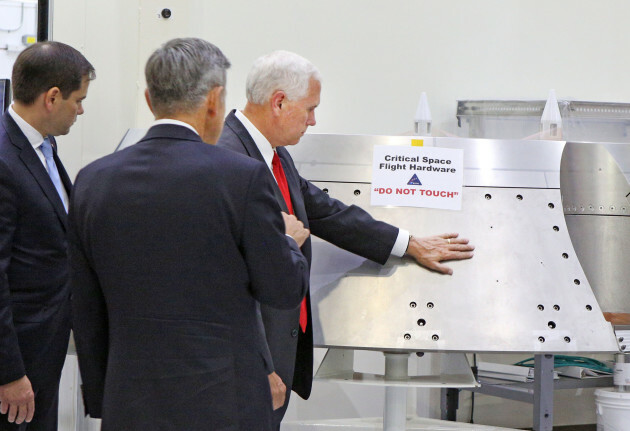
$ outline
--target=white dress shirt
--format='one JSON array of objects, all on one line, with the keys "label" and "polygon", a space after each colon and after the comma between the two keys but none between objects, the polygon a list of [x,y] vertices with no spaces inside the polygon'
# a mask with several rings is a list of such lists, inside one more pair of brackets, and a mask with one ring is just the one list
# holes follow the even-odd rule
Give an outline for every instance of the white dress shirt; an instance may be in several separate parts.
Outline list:
[{"label": "white dress shirt", "polygon": [[194,127],[187,123],[178,120],[172,119],[158,119],[160,120],[155,120],[151,127],[153,126],[165,124],[176,125],[182,126],[187,128],[194,132],[195,134],[199,135],[199,134]]}]

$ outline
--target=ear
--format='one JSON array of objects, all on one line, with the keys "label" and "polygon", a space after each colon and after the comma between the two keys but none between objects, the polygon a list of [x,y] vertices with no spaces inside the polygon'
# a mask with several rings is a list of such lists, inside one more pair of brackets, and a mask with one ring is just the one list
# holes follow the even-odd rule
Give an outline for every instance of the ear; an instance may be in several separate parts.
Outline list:
[{"label": "ear", "polygon": [[150,96],[148,89],[145,89],[144,96],[145,94],[145,99],[149,109],[154,115],[155,117],[155,113],[153,109],[151,101]]},{"label": "ear", "polygon": [[225,87],[219,86],[211,89],[208,93],[206,99],[206,108],[210,116],[215,116],[219,113],[224,102],[223,92]]},{"label": "ear", "polygon": [[269,99],[269,103],[272,111],[275,116],[279,116],[283,107],[283,103],[287,101],[285,92],[281,90],[276,90]]},{"label": "ear", "polygon": [[62,93],[58,87],[53,87],[44,93],[44,103],[45,107],[48,111],[52,110],[56,101],[62,99]]}]

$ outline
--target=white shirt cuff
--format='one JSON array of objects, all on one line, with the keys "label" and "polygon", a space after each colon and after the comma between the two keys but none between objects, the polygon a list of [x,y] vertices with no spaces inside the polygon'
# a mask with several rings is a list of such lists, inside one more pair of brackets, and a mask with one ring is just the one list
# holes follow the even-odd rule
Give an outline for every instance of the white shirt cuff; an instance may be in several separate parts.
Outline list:
[{"label": "white shirt cuff", "polygon": [[407,249],[409,241],[409,232],[403,229],[399,229],[398,236],[394,245],[391,251],[391,255],[398,257],[403,257]]}]

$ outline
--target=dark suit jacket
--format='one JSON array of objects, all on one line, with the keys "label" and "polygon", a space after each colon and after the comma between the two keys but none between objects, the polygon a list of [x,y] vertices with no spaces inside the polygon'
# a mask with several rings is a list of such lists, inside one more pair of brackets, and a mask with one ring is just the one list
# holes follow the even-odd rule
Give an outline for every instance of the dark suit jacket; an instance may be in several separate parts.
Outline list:
[{"label": "dark suit jacket", "polygon": [[[47,384],[57,384],[67,349],[70,327],[68,272],[66,245],[66,226],[67,218],[63,204],[45,168],[32,146],[9,114],[5,113],[0,120],[0,384],[6,384],[27,374],[35,390]],[[54,156],[60,176],[69,195],[71,190],[71,182],[61,162],[54,151]],[[54,147],[54,138],[50,137]]]},{"label": "dark suit jacket", "polygon": [[305,295],[308,281],[308,265],[295,242],[284,234],[284,224],[263,164],[202,142],[197,134],[179,125],[157,125],[137,144],[92,163],[78,174],[70,207],[69,238],[75,336],[87,412],[93,417],[103,417],[103,430],[268,430],[271,425],[271,397],[263,353],[265,341],[257,326],[256,301],[282,308],[294,308]]},{"label": "dark suit jacket", "polygon": [[[390,254],[398,234],[398,228],[373,219],[367,212],[354,205],[348,206],[337,200],[331,198],[320,189],[301,177],[297,171],[292,159],[285,148],[277,147],[276,151],[280,159],[286,176],[295,215],[315,235],[341,248],[382,264],[386,262]],[[309,310],[307,330],[303,335],[298,329],[299,307],[288,311],[278,310],[263,304],[261,310],[267,340],[275,370],[283,380],[288,389],[292,389],[305,399],[310,395],[313,372],[313,344],[311,314]],[[251,136],[232,111],[226,118],[225,125],[217,146],[228,148],[262,161],[262,156]],[[301,248],[310,265],[311,257],[311,244],[309,238]],[[286,206],[277,185],[274,180],[277,200],[286,212]],[[307,294],[307,303],[310,311],[310,295]],[[273,174],[267,169],[268,176],[273,179]]]}]

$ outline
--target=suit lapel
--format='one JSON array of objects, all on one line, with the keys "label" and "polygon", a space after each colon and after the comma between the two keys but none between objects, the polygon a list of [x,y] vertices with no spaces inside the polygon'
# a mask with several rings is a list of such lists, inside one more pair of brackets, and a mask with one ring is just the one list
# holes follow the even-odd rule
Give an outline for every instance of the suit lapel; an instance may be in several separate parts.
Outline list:
[{"label": "suit lapel", "polygon": [[[226,125],[231,128],[240,140],[248,156],[249,156],[264,163],[266,163],[255,142],[247,130],[241,122],[235,115],[235,110],[232,110],[226,119]],[[281,192],[274,177],[274,194],[277,201],[283,211],[288,213],[288,208]],[[288,186],[292,196],[291,185]],[[270,175],[273,179],[273,174],[268,170]]]},{"label": "suit lapel", "polygon": [[[65,230],[67,226],[67,215],[61,199],[44,166],[30,143],[24,135],[10,115],[4,114],[4,124],[12,143],[21,150],[20,154],[20,158],[33,177],[40,187],[47,198],[51,203]],[[71,186],[68,176],[59,159],[55,155],[55,162],[58,163],[58,169],[61,177],[63,171],[62,181],[69,195]]]}]

